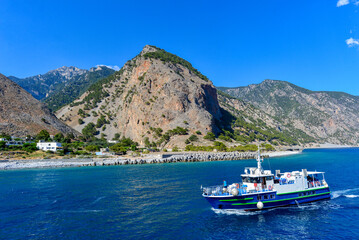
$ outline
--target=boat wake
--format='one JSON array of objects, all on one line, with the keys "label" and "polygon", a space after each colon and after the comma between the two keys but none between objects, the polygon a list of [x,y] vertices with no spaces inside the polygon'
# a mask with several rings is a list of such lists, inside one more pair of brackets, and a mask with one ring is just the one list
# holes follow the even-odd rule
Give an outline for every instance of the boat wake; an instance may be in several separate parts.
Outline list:
[{"label": "boat wake", "polygon": [[210,209],[216,213],[216,214],[231,215],[244,216],[257,215],[262,214],[269,211],[273,210],[275,209],[271,209],[259,211],[246,211],[238,209],[216,209],[212,208]]},{"label": "boat wake", "polygon": [[332,192],[332,198],[330,199],[335,199],[339,197],[344,197],[351,198],[355,198],[359,197],[359,195],[353,194],[354,191],[354,193],[359,191],[359,188],[353,188],[355,189],[350,189],[335,191]]},{"label": "boat wake", "polygon": [[103,197],[98,197],[96,200],[91,203],[91,205],[95,204],[101,200],[105,198],[105,196],[101,196]]}]

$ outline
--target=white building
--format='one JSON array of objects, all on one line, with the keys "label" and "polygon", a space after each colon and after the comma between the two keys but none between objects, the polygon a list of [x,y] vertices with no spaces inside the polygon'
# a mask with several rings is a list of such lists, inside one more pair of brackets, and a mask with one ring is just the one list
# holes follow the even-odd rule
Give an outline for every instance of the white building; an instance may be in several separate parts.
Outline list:
[{"label": "white building", "polygon": [[47,151],[51,151],[56,152],[58,150],[62,149],[62,147],[61,143],[55,142],[38,142],[37,144],[37,148],[40,150]]}]

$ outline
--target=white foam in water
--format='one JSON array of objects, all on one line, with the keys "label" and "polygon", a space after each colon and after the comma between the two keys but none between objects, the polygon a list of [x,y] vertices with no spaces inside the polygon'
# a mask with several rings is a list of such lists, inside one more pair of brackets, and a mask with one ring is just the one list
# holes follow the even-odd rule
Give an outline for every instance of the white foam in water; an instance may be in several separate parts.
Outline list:
[{"label": "white foam in water", "polygon": [[332,192],[332,199],[339,198],[337,197],[343,196],[351,198],[354,196],[359,196],[357,195],[344,195],[347,193],[354,191],[358,191],[359,189],[359,188],[355,188],[353,189],[349,189],[336,191]]},{"label": "white foam in water", "polygon": [[350,198],[355,198],[359,197],[359,195],[344,195],[345,197]]},{"label": "white foam in water", "polygon": [[217,214],[232,215],[243,216],[256,215],[263,214],[263,213],[275,210],[274,208],[270,209],[263,210],[259,211],[246,211],[238,209],[218,209],[210,208]]},{"label": "white foam in water", "polygon": [[236,209],[216,209],[212,208],[212,209],[216,214],[233,215],[241,216],[246,215],[256,215],[262,213],[259,211],[247,211]]}]

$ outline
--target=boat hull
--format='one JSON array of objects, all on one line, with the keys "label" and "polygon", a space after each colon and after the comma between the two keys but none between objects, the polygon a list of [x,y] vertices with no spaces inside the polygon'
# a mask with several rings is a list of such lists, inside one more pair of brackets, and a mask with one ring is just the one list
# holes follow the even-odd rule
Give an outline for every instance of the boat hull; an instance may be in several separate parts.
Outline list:
[{"label": "boat hull", "polygon": [[[328,199],[330,199],[330,192],[329,187],[323,187],[321,188],[309,189],[301,191],[277,194],[276,192],[270,192],[251,194],[240,196],[223,197],[217,196],[216,197],[210,196],[204,196],[215,209],[239,209],[247,211],[260,210],[266,209],[308,203]],[[263,203],[263,208],[259,209],[257,206],[258,201]]]}]

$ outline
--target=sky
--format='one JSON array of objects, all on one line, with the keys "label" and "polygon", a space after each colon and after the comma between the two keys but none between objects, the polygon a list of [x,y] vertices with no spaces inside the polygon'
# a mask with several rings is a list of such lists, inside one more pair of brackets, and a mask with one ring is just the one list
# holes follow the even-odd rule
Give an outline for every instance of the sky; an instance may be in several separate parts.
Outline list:
[{"label": "sky", "polygon": [[359,96],[359,0],[314,0],[290,1],[286,0],[230,1],[186,1],[155,1],[122,1],[32,0],[0,0],[0,73],[9,76],[26,77],[44,73],[62,66],[74,66],[85,69],[101,65],[122,67],[125,62],[138,54],[146,44],[154,45],[188,60],[217,86],[235,87],[258,83],[266,79],[284,80],[311,90],[343,91]]}]

